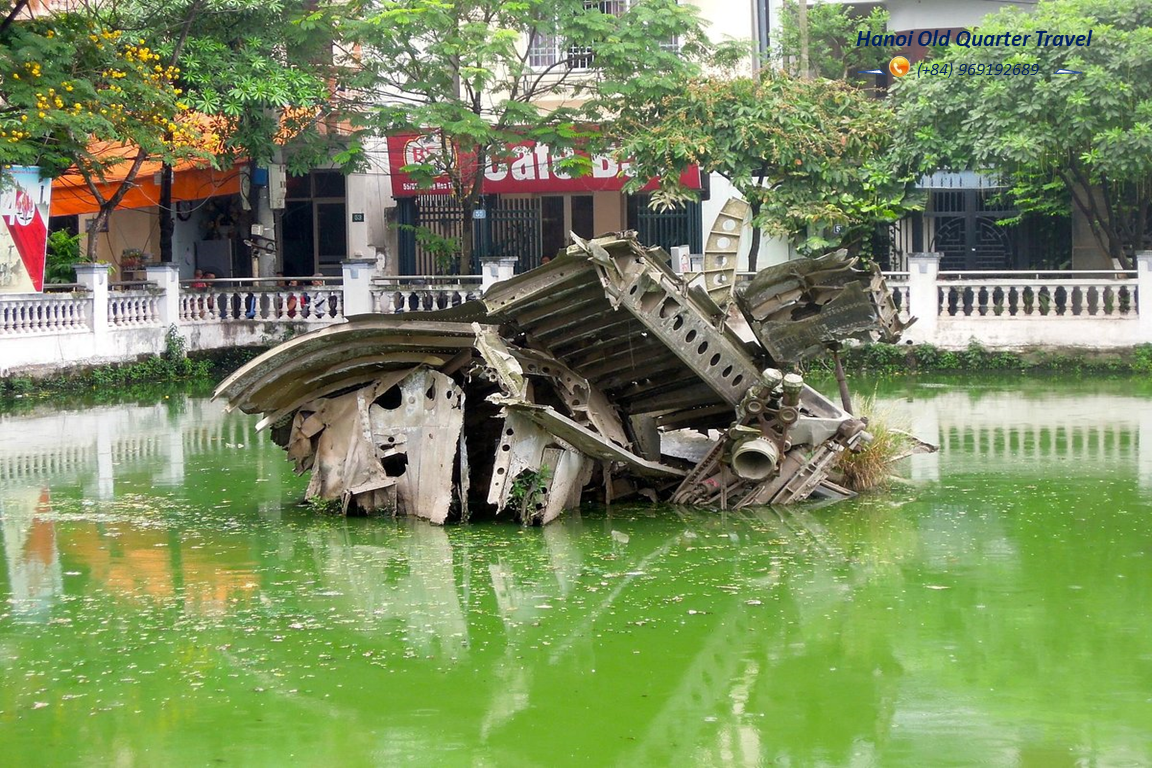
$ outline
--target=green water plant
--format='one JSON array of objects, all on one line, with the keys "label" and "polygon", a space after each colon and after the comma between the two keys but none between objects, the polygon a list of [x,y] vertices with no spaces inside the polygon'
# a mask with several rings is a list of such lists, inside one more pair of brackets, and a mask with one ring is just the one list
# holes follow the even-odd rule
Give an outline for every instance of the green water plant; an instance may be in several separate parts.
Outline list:
[{"label": "green water plant", "polygon": [[543,504],[552,474],[552,469],[545,464],[535,470],[527,469],[520,472],[513,480],[509,493],[506,509],[510,509],[516,513],[522,524],[527,525],[531,524],[536,513],[538,504]]},{"label": "green water plant", "polygon": [[909,454],[915,443],[906,431],[892,427],[893,416],[890,412],[877,406],[874,396],[865,396],[857,401],[856,414],[868,418],[868,432],[873,438],[858,451],[844,451],[839,458],[837,465],[841,483],[851,490],[858,492],[886,488],[891,482],[893,462]]}]

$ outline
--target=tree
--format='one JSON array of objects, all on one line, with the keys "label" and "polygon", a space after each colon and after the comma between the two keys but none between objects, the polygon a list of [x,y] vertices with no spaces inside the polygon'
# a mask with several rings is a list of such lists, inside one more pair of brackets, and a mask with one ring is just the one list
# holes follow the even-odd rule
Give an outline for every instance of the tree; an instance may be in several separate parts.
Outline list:
[{"label": "tree", "polygon": [[358,119],[365,132],[383,135],[407,132],[432,135],[437,145],[422,161],[401,169],[426,185],[446,177],[465,220],[460,251],[462,271],[468,271],[473,251],[471,219],[481,200],[483,169],[490,161],[508,157],[511,148],[528,142],[545,143],[555,150],[571,150],[561,169],[576,175],[591,168],[587,155],[577,151],[603,147],[613,133],[609,125],[632,104],[677,91],[708,49],[692,7],[669,0],[589,2],[582,0],[354,0],[333,6],[341,18],[341,38],[357,58],[358,74],[351,82],[371,105]]},{"label": "tree", "polygon": [[[290,168],[300,172],[331,159],[332,149],[322,128],[330,114],[333,92],[328,83],[333,76],[331,36],[307,21],[314,16],[304,2],[247,0],[135,0],[124,4],[126,24],[157,40],[157,47],[171,65],[180,67],[180,84],[190,108],[206,118],[204,122],[214,138],[213,163],[218,167],[229,167],[242,161],[261,167],[279,158],[287,145]],[[172,229],[171,168],[164,168],[159,203],[161,260],[170,262]]]},{"label": "tree", "polygon": [[[248,0],[168,0],[161,2],[96,3],[44,19],[23,19],[27,0],[18,0],[0,20],[0,72],[11,73],[0,79],[0,142],[5,163],[39,164],[46,175],[58,176],[70,170],[81,175],[101,207],[94,223],[97,231],[127,193],[147,160],[165,163],[160,204],[162,256],[170,260],[171,222],[170,165],[192,157],[225,168],[242,159],[264,165],[287,144],[296,170],[331,158],[331,146],[320,138],[330,96],[331,50],[313,25],[298,24],[306,14],[305,4]],[[88,259],[95,258],[96,238],[89,238]],[[119,182],[110,189],[104,184],[114,170]]]},{"label": "tree", "polygon": [[806,13],[806,23],[802,23],[800,9],[805,4],[796,0],[782,4],[780,19],[780,29],[776,51],[786,71],[793,76],[800,76],[805,70],[798,55],[807,47],[808,70],[813,76],[831,79],[858,79],[857,72],[873,69],[886,69],[888,61],[900,50],[895,46],[856,46],[858,34],[865,31],[869,36],[886,33],[889,15],[883,8],[874,8],[866,15],[859,15],[855,6],[818,0]]},{"label": "tree", "polygon": [[[4,162],[39,165],[46,175],[56,176],[69,169],[79,175],[99,205],[93,231],[98,231],[126,194],[144,162],[150,157],[173,161],[203,154],[197,146],[198,132],[185,121],[188,105],[180,100],[176,68],[161,64],[161,57],[140,38],[129,36],[117,28],[116,18],[97,8],[29,21],[14,20],[0,28],[0,72],[4,73],[0,114],[0,141],[5,144]],[[109,190],[104,185],[113,170],[118,175],[127,168],[124,178]],[[89,237],[87,258],[95,260],[97,240]]]},{"label": "tree", "polygon": [[755,238],[749,267],[755,270],[760,227],[772,235],[788,237],[804,253],[821,252],[830,247],[855,244],[879,222],[897,220],[912,207],[906,193],[908,179],[886,163],[893,113],[887,104],[841,81],[794,78],[782,72],[764,72],[759,81],[741,77],[697,79],[673,95],[632,113],[619,153],[632,158],[636,175],[632,185],[642,185],[641,179],[659,178],[659,189],[653,203],[671,205],[695,194],[681,186],[680,174],[692,165],[727,177],[752,206]]},{"label": "tree", "polygon": [[[1152,0],[1058,0],[1040,2],[1029,15],[1010,8],[985,18],[978,31],[983,36],[1008,33],[1031,36],[1027,44],[1015,46],[961,47],[954,43],[933,60],[952,69],[952,77],[907,78],[892,90],[899,103],[896,147],[903,160],[924,169],[980,170],[994,173],[1009,184],[1012,197],[1021,211],[1067,215],[1070,200],[1088,221],[1100,248],[1124,266],[1131,266],[1133,253],[1152,244]],[[1038,46],[1037,30],[1074,35],[1092,33],[1091,46]],[[1073,75],[1055,74],[1060,68],[1084,73]],[[1007,75],[971,75],[977,72],[1011,72]]]}]

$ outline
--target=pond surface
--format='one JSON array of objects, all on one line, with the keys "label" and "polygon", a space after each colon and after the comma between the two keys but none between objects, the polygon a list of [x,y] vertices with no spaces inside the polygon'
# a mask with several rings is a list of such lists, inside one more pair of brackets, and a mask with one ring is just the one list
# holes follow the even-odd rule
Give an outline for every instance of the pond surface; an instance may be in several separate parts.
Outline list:
[{"label": "pond surface", "polygon": [[324,519],[296,506],[305,484],[247,416],[223,414],[217,403],[177,395],[158,403],[51,409],[0,417],[0,521],[0,762],[6,765],[255,766],[851,765],[1136,766],[1152,762],[1152,388],[1136,381],[1073,383],[1028,379],[1009,382],[900,382],[879,387],[880,405],[942,451],[904,461],[905,486],[837,505],[723,514],[634,506],[587,509],[543,530],[498,523],[438,528],[401,521]]}]

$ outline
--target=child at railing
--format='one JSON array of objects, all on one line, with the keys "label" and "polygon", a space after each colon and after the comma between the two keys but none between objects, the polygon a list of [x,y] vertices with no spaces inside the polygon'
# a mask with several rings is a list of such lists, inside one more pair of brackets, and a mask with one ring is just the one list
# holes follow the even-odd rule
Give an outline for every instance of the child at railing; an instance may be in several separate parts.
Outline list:
[{"label": "child at railing", "polygon": [[[207,290],[208,286],[204,279],[204,274],[202,270],[198,268],[194,270],[193,280],[188,287],[192,290],[202,292]],[[204,318],[205,299],[201,298],[193,299],[196,317]]]},{"label": "child at railing", "polygon": [[[295,318],[298,305],[303,304],[297,297],[296,293],[293,292],[288,295],[286,302],[286,313],[289,318]],[[291,280],[287,283],[290,288],[294,288],[299,286],[298,280]],[[302,305],[300,309],[304,309]],[[302,295],[302,298],[307,298]]]}]

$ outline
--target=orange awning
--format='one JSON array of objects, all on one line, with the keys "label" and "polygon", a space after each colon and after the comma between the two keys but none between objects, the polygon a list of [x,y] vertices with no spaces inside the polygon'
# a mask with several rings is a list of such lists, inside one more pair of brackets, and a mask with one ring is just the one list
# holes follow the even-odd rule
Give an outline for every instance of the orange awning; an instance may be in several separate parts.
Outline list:
[{"label": "orange awning", "polygon": [[[192,201],[219,195],[237,194],[240,190],[240,175],[237,167],[222,171],[189,162],[184,162],[175,166],[172,193],[173,201]],[[99,209],[99,205],[80,174],[71,173],[54,179],[52,188],[51,216],[59,216],[96,213]],[[160,197],[159,174],[162,166],[160,162],[148,161],[143,164],[132,186],[118,208],[143,208],[157,205]],[[107,175],[106,182],[97,185],[102,196],[110,198],[122,182],[131,163],[126,162]]]}]

